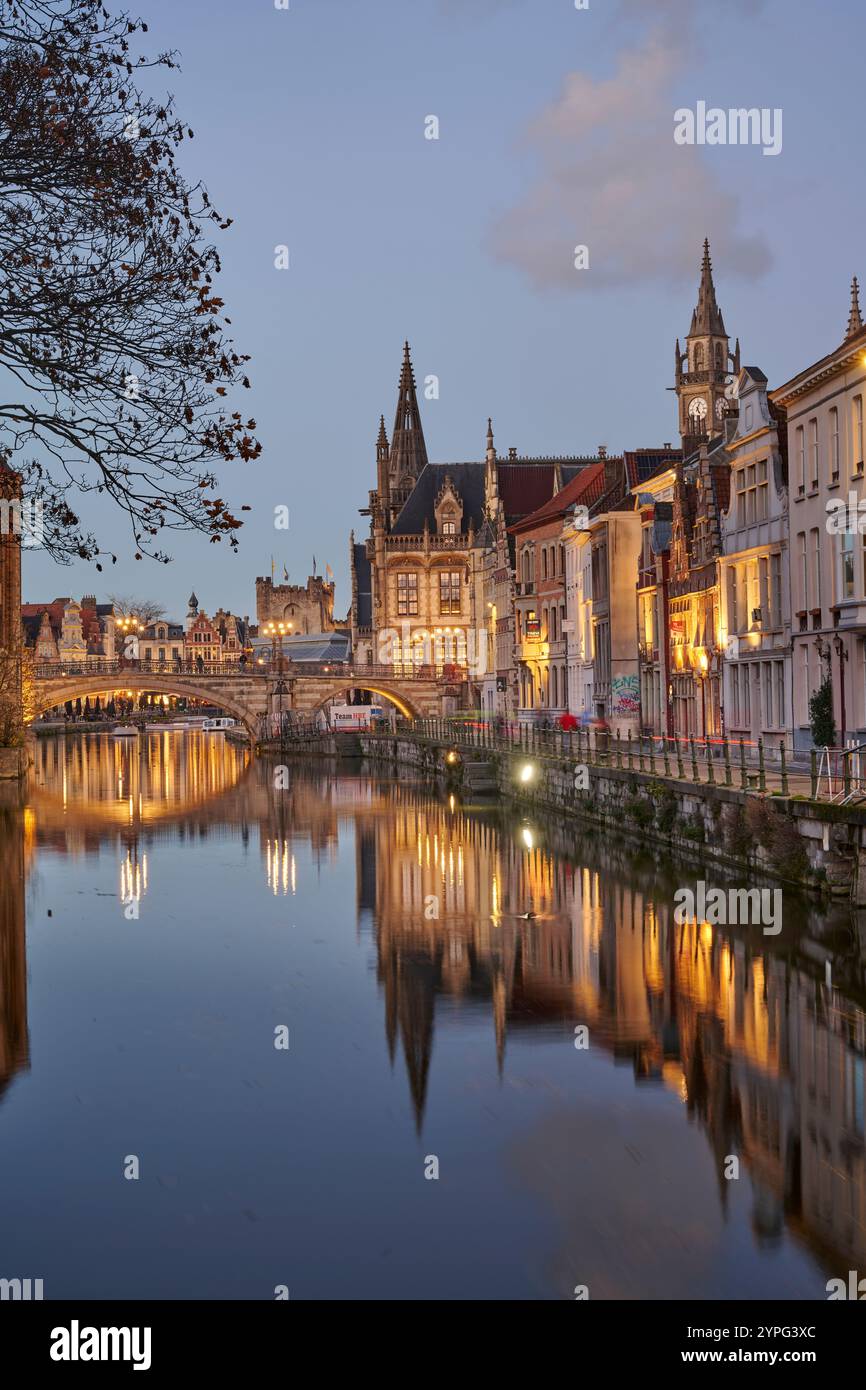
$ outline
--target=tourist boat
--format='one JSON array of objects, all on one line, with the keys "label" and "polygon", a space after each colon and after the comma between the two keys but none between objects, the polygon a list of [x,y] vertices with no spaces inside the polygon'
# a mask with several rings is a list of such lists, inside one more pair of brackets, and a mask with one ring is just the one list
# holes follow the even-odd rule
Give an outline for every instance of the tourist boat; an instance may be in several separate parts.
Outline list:
[{"label": "tourist boat", "polygon": [[236,722],[233,718],[217,717],[219,718],[206,719],[203,724],[202,727],[205,732],[214,732],[223,731],[234,727]]},{"label": "tourist boat", "polygon": [[114,737],[137,737],[139,732],[136,727],[129,725],[117,725],[112,732]]}]

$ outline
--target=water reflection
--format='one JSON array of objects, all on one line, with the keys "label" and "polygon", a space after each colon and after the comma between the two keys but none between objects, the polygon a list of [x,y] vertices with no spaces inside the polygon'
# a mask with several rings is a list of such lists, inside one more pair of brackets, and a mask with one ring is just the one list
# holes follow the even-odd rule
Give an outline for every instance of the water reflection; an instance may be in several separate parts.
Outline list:
[{"label": "water reflection", "polygon": [[[687,1128],[700,1132],[713,1181],[693,1194],[702,1221],[747,1222],[754,1251],[773,1251],[784,1238],[806,1252],[819,1271],[808,1295],[798,1273],[789,1296],[821,1296],[824,1277],[866,1264],[866,1151],[864,1147],[864,957],[861,915],[786,899],[785,931],[776,939],[673,920],[673,893],[684,872],[611,837],[576,836],[575,827],[456,803],[404,780],[393,783],[347,770],[293,767],[288,788],[275,791],[273,768],[218,736],[155,734],[134,747],[99,736],[40,741],[27,810],[7,809],[0,830],[4,890],[0,923],[0,1087],[27,1066],[27,980],[24,944],[24,880],[39,873],[40,856],[110,855],[114,890],[142,922],[159,920],[148,887],[168,874],[167,846],[180,845],[195,854],[211,839],[255,848],[245,865],[244,893],[250,922],[264,899],[298,903],[313,873],[321,883],[349,859],[355,894],[352,948],[372,951],[379,996],[378,1018],[394,1073],[368,1081],[371,1115],[405,1075],[413,1131],[425,1131],[440,1041],[447,1049],[440,1065],[454,1114],[436,1113],[437,1142],[459,1123],[458,1087],[487,1068],[511,1110],[501,1148],[524,1192],[549,1206],[574,1247],[598,1240],[595,1222],[636,1200],[620,1170],[608,1162],[623,1105],[638,1137],[624,1146],[638,1155],[652,1134],[668,1173],[647,1171],[641,1218],[654,1241],[664,1220],[677,1221],[691,1199],[670,1178]],[[530,1043],[541,1056],[553,1099],[546,1115],[529,1114],[509,1084],[525,1074]],[[327,1018],[333,978],[305,966],[305,987],[318,994],[321,1033],[307,1044],[337,1069],[333,1018]],[[578,1025],[589,1026],[592,1056],[605,1074],[583,1071],[572,1040]],[[213,921],[221,913],[194,858],[185,869]],[[559,1290],[578,1270],[548,1252],[544,1276]],[[747,1214],[738,1208],[741,1187],[724,1176],[730,1156],[738,1157],[750,1195]],[[600,1169],[588,1190],[571,1173],[576,1148]],[[623,1288],[597,1251],[597,1284],[622,1297]],[[322,1083],[339,1131],[343,1093]],[[631,1091],[614,1090],[613,1065],[631,1071]],[[465,1049],[464,1064],[452,1079],[447,1048]],[[674,1280],[668,1288],[640,1289],[644,1297],[682,1294]],[[672,1204],[667,1218],[652,1204],[667,1190]],[[574,1127],[580,1112],[596,1118]]]}]

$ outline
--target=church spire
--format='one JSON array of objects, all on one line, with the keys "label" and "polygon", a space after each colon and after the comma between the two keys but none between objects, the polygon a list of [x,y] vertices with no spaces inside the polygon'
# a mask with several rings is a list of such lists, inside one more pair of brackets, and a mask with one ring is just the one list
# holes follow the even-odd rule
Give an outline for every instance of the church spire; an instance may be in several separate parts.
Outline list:
[{"label": "church spire", "polygon": [[846,335],[846,340],[856,335],[863,329],[864,325],[859,302],[859,283],[856,275],[852,279],[851,292],[851,301],[849,317]]},{"label": "church spire", "polygon": [[693,314],[690,337],[705,334],[727,337],[721,311],[717,303],[710,254],[709,241],[705,238],[697,305]]},{"label": "church spire", "polygon": [[377,461],[387,461],[389,454],[389,446],[385,424],[384,415],[381,415],[379,431],[376,444],[377,457]]},{"label": "church spire", "polygon": [[376,445],[377,489],[377,506],[376,513],[382,525],[388,530],[390,518],[390,452],[385,425],[384,416],[380,416],[380,425]]},{"label": "church spire", "polygon": [[405,489],[416,480],[428,461],[416,392],[415,380],[408,341],[406,341],[398,391],[398,400],[390,452],[390,472],[397,489]]}]

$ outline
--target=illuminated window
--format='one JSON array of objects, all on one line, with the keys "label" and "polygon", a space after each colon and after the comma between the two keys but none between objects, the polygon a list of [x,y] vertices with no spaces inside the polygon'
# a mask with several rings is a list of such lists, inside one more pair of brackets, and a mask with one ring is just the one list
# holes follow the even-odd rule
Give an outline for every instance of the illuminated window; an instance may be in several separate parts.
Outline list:
[{"label": "illuminated window", "polygon": [[398,614],[405,616],[418,616],[418,578],[417,573],[409,572],[397,574]]},{"label": "illuminated window", "polygon": [[442,572],[439,576],[439,610],[441,615],[459,614],[461,607],[460,572]]}]

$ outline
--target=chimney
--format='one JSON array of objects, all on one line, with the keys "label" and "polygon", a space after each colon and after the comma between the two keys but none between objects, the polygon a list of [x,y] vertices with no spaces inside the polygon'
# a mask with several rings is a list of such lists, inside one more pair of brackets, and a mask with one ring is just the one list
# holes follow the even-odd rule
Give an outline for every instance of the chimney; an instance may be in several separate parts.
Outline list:
[{"label": "chimney", "polygon": [[663,450],[671,450],[672,446],[671,442],[665,441],[663,445]]},{"label": "chimney", "polygon": [[599,460],[603,460],[607,458],[607,448],[606,444],[599,444],[597,454]]},{"label": "chimney", "polygon": [[516,446],[509,446],[508,451],[508,460],[516,460],[518,456],[518,452]]}]

